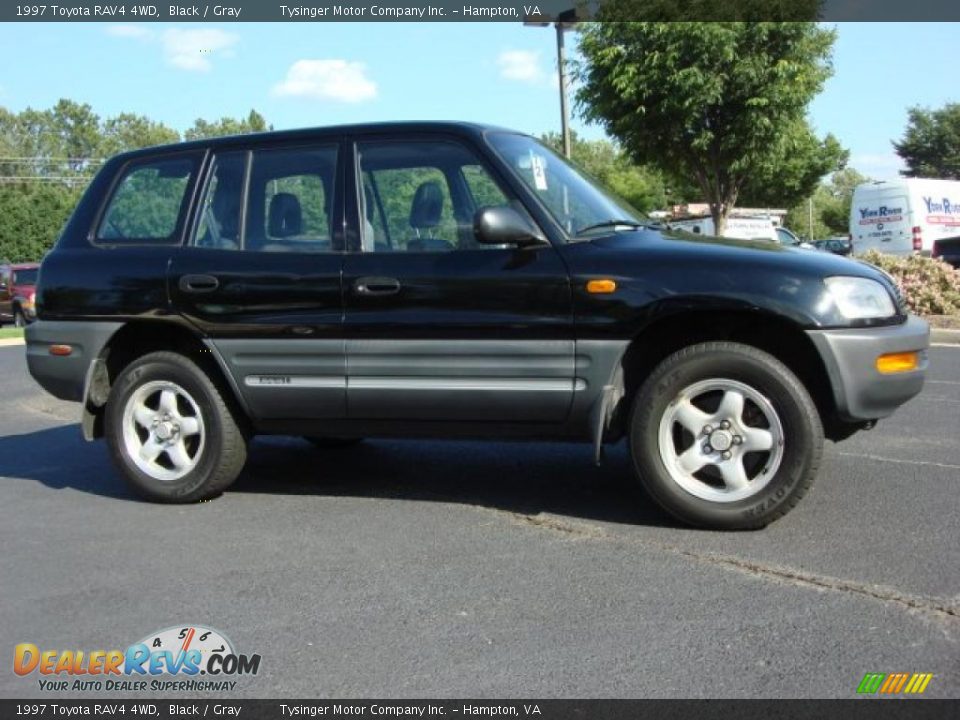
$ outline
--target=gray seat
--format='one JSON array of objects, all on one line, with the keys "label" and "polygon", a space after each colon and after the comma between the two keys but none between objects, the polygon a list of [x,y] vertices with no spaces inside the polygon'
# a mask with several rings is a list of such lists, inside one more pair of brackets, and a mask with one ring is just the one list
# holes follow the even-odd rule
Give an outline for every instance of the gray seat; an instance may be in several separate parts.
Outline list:
[{"label": "gray seat", "polygon": [[407,250],[415,251],[454,250],[453,245],[445,240],[435,237],[435,230],[441,221],[444,201],[444,193],[440,181],[425,181],[417,189],[412,202],[409,223],[416,236],[407,241]]}]

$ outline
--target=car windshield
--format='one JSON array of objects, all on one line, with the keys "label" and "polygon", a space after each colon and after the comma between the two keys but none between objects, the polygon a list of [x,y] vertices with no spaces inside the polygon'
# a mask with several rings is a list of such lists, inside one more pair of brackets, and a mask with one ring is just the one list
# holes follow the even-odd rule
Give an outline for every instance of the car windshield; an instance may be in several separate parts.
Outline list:
[{"label": "car windshield", "polygon": [[14,271],[15,282],[20,285],[35,285],[37,280],[38,269],[34,268],[28,269],[19,269]]},{"label": "car windshield", "polygon": [[622,227],[628,228],[646,223],[643,216],[623,201],[618,201],[572,165],[537,141],[527,136],[507,133],[490,133],[489,140],[497,153],[539,198],[550,213],[571,237],[586,237],[605,232],[612,232]]}]

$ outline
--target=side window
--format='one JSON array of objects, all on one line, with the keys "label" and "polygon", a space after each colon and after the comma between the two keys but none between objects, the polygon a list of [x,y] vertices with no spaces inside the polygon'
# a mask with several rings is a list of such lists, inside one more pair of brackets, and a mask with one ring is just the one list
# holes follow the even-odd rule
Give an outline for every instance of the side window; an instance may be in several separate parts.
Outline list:
[{"label": "side window", "polygon": [[246,250],[264,252],[333,252],[332,218],[337,159],[337,147],[313,148],[300,148],[254,151],[251,165],[243,246]]},{"label": "side window", "polygon": [[185,210],[187,193],[196,171],[198,158],[181,156],[140,162],[130,165],[115,189],[96,235],[98,241],[109,243],[169,243],[177,241],[178,233]]},{"label": "side window", "polygon": [[486,249],[473,238],[473,215],[479,207],[509,203],[509,199],[472,151],[456,143],[447,141],[421,142],[362,143],[359,149],[362,190],[360,201],[363,213],[362,249],[367,252],[443,252],[461,249]]}]

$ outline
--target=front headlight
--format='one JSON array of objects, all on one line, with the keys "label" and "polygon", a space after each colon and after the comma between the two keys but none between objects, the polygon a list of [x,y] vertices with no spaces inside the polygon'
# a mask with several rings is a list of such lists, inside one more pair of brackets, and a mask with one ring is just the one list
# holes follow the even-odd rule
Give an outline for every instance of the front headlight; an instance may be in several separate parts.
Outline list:
[{"label": "front headlight", "polygon": [[824,282],[837,310],[848,320],[885,318],[895,315],[894,304],[886,288],[879,282],[866,278],[846,276],[827,277]]}]

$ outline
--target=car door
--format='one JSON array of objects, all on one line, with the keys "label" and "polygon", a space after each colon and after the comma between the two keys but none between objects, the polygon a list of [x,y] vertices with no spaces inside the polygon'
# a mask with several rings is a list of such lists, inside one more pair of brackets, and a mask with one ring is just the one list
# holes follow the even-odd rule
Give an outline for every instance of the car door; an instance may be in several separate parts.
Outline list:
[{"label": "car door", "polygon": [[175,309],[207,337],[233,378],[251,414],[257,419],[334,418],[346,416],[346,387],[340,280],[343,248],[340,149],[337,141],[214,152],[209,163],[205,185],[195,213],[192,237],[173,257],[168,281]]},{"label": "car door", "polygon": [[348,417],[385,420],[560,423],[567,418],[574,393],[574,343],[571,294],[565,265],[552,245],[525,248],[480,245],[473,235],[473,215],[480,206],[507,204],[523,209],[476,149],[465,140],[449,137],[361,139],[356,145],[352,167],[356,209],[352,219],[359,229],[360,242],[344,258],[345,329],[348,370]]}]

